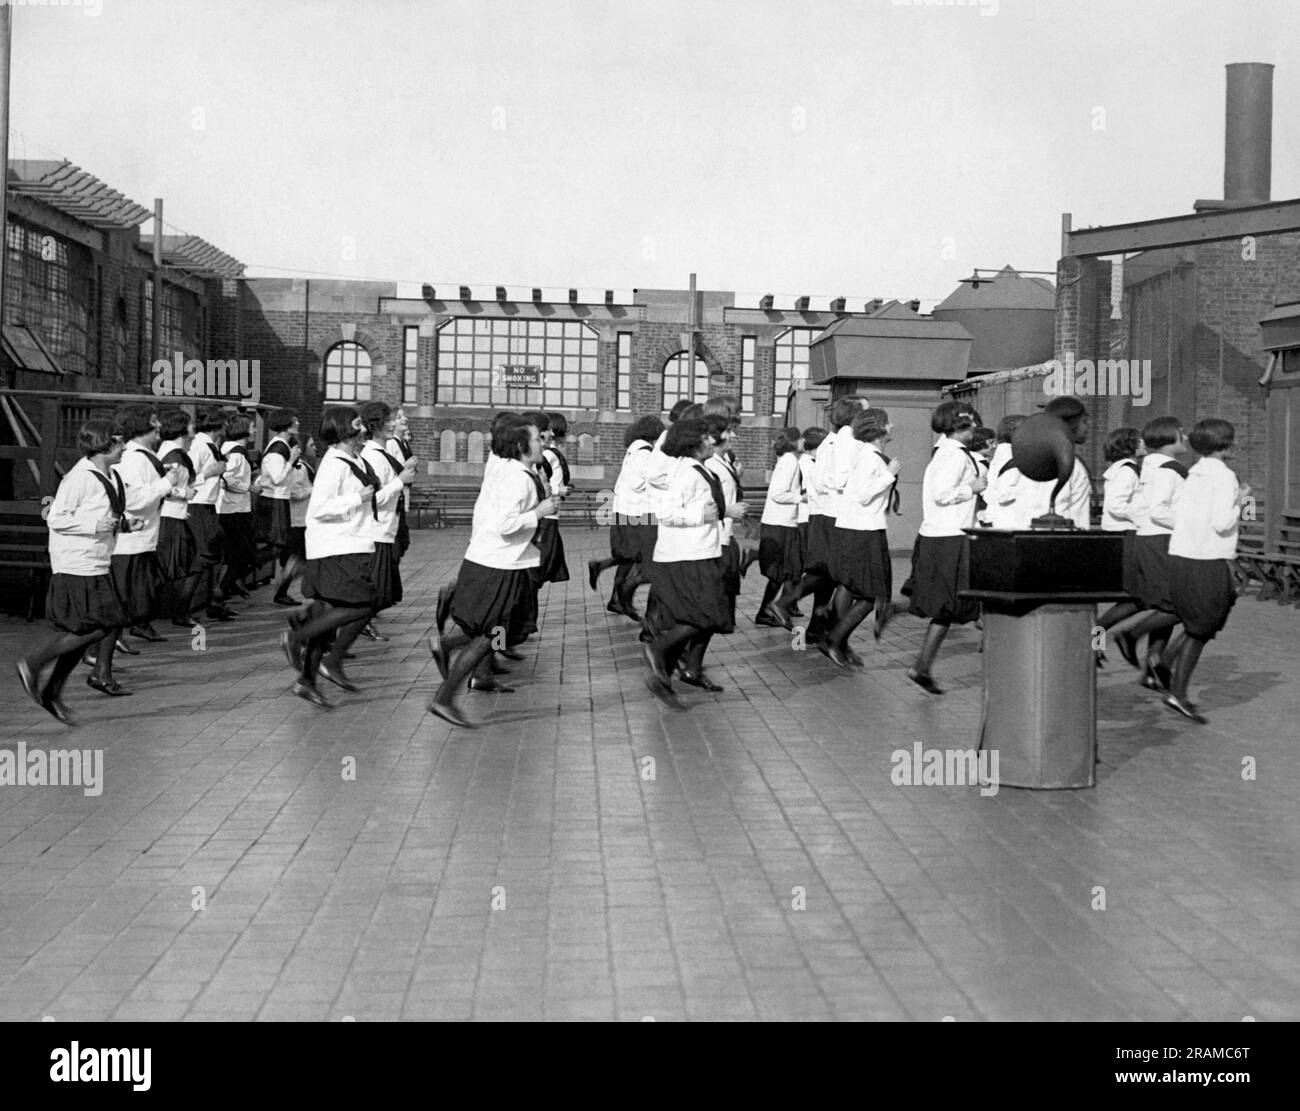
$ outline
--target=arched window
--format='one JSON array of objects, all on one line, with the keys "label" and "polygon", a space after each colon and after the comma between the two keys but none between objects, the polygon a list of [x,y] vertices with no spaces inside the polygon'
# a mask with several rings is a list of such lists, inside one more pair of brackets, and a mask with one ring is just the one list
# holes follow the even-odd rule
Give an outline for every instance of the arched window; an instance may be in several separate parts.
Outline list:
[{"label": "arched window", "polygon": [[591,435],[586,433],[578,435],[577,452],[577,462],[581,464],[590,464],[595,462],[595,441]]},{"label": "arched window", "polygon": [[668,411],[682,398],[701,403],[709,398],[709,369],[706,363],[697,356],[691,361],[685,351],[679,352],[668,359],[663,368],[663,410]]},{"label": "arched window", "polygon": [[468,463],[480,464],[484,462],[484,452],[485,438],[483,432],[475,430],[469,433],[467,440],[466,459]]},{"label": "arched window", "polygon": [[444,429],[439,438],[439,462],[456,462],[456,432],[451,429]]},{"label": "arched window", "polygon": [[360,344],[345,341],[334,345],[326,354],[324,368],[324,397],[326,401],[347,402],[362,402],[371,400],[371,361],[368,352]]}]

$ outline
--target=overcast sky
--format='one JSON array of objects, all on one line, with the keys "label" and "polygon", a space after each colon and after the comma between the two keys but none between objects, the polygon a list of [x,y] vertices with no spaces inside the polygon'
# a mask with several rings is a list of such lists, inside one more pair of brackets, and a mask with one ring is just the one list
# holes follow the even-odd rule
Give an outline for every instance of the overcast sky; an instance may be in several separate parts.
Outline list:
[{"label": "overcast sky", "polygon": [[694,270],[702,288],[783,295],[921,298],[928,309],[976,266],[1054,270],[1062,211],[1079,227],[1189,213],[1194,199],[1222,197],[1224,64],[1243,60],[1276,63],[1273,198],[1300,196],[1300,33],[1298,0],[1008,0],[940,6],[879,0],[472,0],[87,0],[80,7],[15,6],[10,158],[64,156],[143,205],[164,197],[167,223],[202,237],[246,263],[252,276],[297,274],[454,285],[600,289],[683,288]]}]

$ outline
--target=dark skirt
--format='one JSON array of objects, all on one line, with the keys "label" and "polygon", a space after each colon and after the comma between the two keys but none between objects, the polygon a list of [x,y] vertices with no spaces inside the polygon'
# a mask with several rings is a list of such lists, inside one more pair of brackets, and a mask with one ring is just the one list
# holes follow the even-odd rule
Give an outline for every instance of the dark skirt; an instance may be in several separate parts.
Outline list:
[{"label": "dark skirt", "polygon": [[504,632],[504,644],[509,647],[519,643],[530,633],[536,631],[536,596],[531,569],[505,569],[488,567],[466,560],[462,563],[456,583],[450,616],[467,635],[497,638]]},{"label": "dark skirt", "polygon": [[373,607],[377,613],[403,600],[403,594],[399,566],[399,559],[395,544],[376,541],[372,575],[375,588],[375,596]]},{"label": "dark skirt", "polygon": [[288,553],[297,557],[301,560],[306,561],[305,538],[305,526],[291,526],[287,549]]},{"label": "dark skirt", "polygon": [[804,570],[816,574],[829,575],[830,560],[833,547],[833,534],[835,530],[835,518],[822,514],[813,514],[809,516],[808,529],[807,553]]},{"label": "dark skirt", "polygon": [[345,608],[371,607],[375,597],[375,586],[373,576],[374,553],[348,553],[307,560],[301,582],[301,591],[304,596]]},{"label": "dark skirt", "polygon": [[649,563],[653,556],[654,547],[657,541],[658,528],[656,524],[636,523],[636,518],[627,518],[617,513],[610,529],[610,551],[613,558],[628,562]]},{"label": "dark skirt", "polygon": [[195,557],[198,564],[206,566],[223,562],[223,536],[221,523],[213,506],[190,504],[188,521],[195,543]]},{"label": "dark skirt", "polygon": [[162,580],[156,555],[153,551],[121,555],[112,555],[110,562],[110,571],[115,591],[131,626],[142,625],[151,621],[158,614],[157,600]]},{"label": "dark skirt", "polygon": [[1232,562],[1225,559],[1205,560],[1169,555],[1169,578],[1174,610],[1188,634],[1209,641],[1225,626],[1236,599],[1236,587],[1232,572]]},{"label": "dark skirt", "polygon": [[806,571],[807,567],[809,523],[806,520],[798,523],[797,527],[800,543],[801,563]]},{"label": "dark skirt", "polygon": [[918,536],[911,579],[912,587],[910,614],[942,624],[966,624],[978,619],[980,611],[978,602],[959,598],[959,593],[969,588],[969,546],[966,536],[950,536],[940,537]]},{"label": "dark skirt", "polygon": [[1123,530],[1122,534],[1122,589],[1134,597],[1138,597],[1135,546],[1136,530]]},{"label": "dark skirt", "polygon": [[647,607],[647,625],[653,633],[661,632],[674,625],[690,625],[702,631],[727,634],[734,631],[734,595],[730,591],[729,557],[724,548],[724,554],[716,558],[662,563],[651,560],[647,574],[652,590]]},{"label": "dark skirt", "polygon": [[288,499],[262,498],[269,506],[269,524],[267,538],[269,545],[278,552],[288,547],[290,543],[290,504]]},{"label": "dark skirt", "polygon": [[837,528],[835,555],[837,563],[831,570],[833,579],[860,599],[887,601],[892,598],[892,567],[885,530],[854,530]]},{"label": "dark skirt", "polygon": [[223,537],[222,542],[224,560],[228,566],[239,568],[251,568],[257,561],[257,545],[254,529],[254,516],[251,512],[239,513],[219,514],[219,522]]},{"label": "dark skirt", "polygon": [[1154,609],[1169,613],[1175,612],[1170,592],[1168,547],[1170,536],[1166,535],[1134,536],[1134,551],[1132,591],[1140,600],[1145,609]]},{"label": "dark skirt", "polygon": [[194,571],[196,551],[195,539],[186,519],[162,516],[160,522],[157,556],[160,573],[165,581],[175,581],[186,577]]},{"label": "dark skirt", "polygon": [[760,528],[759,563],[763,576],[774,582],[787,582],[797,580],[803,574],[803,555],[799,527],[762,524]]},{"label": "dark skirt", "polygon": [[59,630],[76,635],[127,627],[130,622],[115,588],[111,574],[87,576],[56,573],[51,576],[46,602],[46,617]]},{"label": "dark skirt", "polygon": [[397,514],[398,524],[395,537],[396,549],[396,555],[399,560],[405,555],[410,545],[410,536],[406,505],[406,492],[404,491],[397,504]]},{"label": "dark skirt", "polygon": [[557,518],[549,517],[539,521],[537,537],[534,542],[541,554],[540,566],[534,572],[536,581],[540,583],[568,581],[570,577],[566,562],[563,541],[561,537]]}]

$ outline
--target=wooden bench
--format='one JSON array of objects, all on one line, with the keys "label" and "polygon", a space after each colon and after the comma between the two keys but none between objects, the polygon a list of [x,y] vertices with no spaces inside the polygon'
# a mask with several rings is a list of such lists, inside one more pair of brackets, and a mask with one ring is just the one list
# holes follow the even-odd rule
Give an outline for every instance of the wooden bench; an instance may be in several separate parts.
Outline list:
[{"label": "wooden bench", "polygon": [[1283,514],[1283,524],[1279,531],[1280,538],[1275,550],[1270,550],[1266,542],[1266,530],[1263,521],[1245,522],[1239,528],[1237,557],[1235,567],[1241,593],[1245,593],[1252,582],[1258,583],[1257,599],[1262,600],[1277,600],[1280,605],[1300,603],[1300,514],[1289,511]]},{"label": "wooden bench", "polygon": [[0,571],[15,571],[26,575],[28,582],[27,621],[32,622],[38,603],[43,601],[50,573],[48,542],[48,528],[45,522],[42,503],[35,500],[19,501],[0,501]]}]

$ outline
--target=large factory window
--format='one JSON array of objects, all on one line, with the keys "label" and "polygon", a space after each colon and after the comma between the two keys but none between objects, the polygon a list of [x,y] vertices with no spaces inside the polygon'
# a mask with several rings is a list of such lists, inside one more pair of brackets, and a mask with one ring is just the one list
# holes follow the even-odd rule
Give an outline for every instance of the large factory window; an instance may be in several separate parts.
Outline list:
[{"label": "large factory window", "polygon": [[668,411],[681,399],[702,403],[709,398],[709,370],[707,364],[697,357],[692,360],[685,352],[678,352],[665,363],[663,371],[663,410]]},{"label": "large factory window", "polygon": [[775,373],[773,403],[773,414],[784,414],[790,389],[794,385],[807,380],[809,364],[809,345],[820,329],[804,328],[791,328],[778,337],[775,344]]},{"label": "large factory window", "polygon": [[402,368],[402,404],[410,406],[418,403],[418,347],[419,327],[404,327],[404,344]]},{"label": "large factory window", "polygon": [[[597,331],[580,322],[493,320],[454,318],[440,328],[437,352],[439,403],[517,409],[594,409],[597,405]],[[510,377],[525,381],[511,384]]]},{"label": "large factory window", "polygon": [[621,410],[631,410],[631,365],[632,333],[620,331],[617,335],[616,394],[616,409]]},{"label": "large factory window", "polygon": [[63,371],[94,375],[99,366],[96,275],[90,251],[78,244],[72,244],[11,219],[7,225],[5,283],[3,302],[5,322],[26,327],[40,336]]},{"label": "large factory window", "polygon": [[326,353],[325,368],[324,396],[326,401],[347,402],[362,402],[371,400],[371,361],[368,352],[360,345],[353,342],[339,342]]},{"label": "large factory window", "polygon": [[756,365],[756,336],[742,336],[741,341],[741,412],[747,414],[752,414],[754,410],[754,389]]}]

